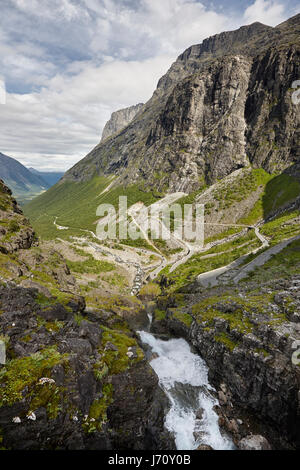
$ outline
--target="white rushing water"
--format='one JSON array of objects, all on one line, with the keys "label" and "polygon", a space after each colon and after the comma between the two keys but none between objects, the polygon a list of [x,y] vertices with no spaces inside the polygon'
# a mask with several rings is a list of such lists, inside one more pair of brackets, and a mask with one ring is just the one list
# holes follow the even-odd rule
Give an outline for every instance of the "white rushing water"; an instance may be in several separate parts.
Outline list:
[{"label": "white rushing water", "polygon": [[[150,363],[159,378],[161,386],[171,401],[171,407],[166,417],[166,428],[175,435],[176,446],[178,450],[192,450],[203,444],[209,445],[216,450],[229,450],[235,448],[227,436],[221,434],[218,424],[218,417],[213,408],[218,402],[212,393],[213,389],[208,382],[208,369],[203,359],[197,355],[192,353],[189,344],[183,339],[173,339],[165,341],[156,338],[150,333],[143,331],[139,332],[142,342],[150,346],[155,357]],[[201,415],[196,412],[202,410]]]}]

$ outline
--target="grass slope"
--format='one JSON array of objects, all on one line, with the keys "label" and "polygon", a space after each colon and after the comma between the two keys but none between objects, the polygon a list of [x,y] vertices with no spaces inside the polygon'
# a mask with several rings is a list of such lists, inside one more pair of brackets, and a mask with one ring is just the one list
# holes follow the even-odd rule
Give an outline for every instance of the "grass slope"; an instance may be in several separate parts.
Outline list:
[{"label": "grass slope", "polygon": [[[119,200],[119,196],[127,195],[128,201],[128,207],[136,202],[141,201],[148,205],[158,200],[151,192],[142,191],[137,185],[133,185],[126,188],[119,186],[101,194],[112,181],[111,177],[104,177],[94,176],[91,180],[84,182],[75,182],[67,181],[57,184],[51,188],[45,193],[35,199],[24,207],[24,212],[31,222],[38,235],[45,239],[52,239],[58,236],[62,238],[72,235],[82,235],[81,230],[89,230],[95,232],[97,219],[96,212],[98,205],[106,203],[112,204],[117,208]],[[59,225],[71,228],[68,230],[58,230],[54,224],[55,217],[58,217],[57,222]]]}]

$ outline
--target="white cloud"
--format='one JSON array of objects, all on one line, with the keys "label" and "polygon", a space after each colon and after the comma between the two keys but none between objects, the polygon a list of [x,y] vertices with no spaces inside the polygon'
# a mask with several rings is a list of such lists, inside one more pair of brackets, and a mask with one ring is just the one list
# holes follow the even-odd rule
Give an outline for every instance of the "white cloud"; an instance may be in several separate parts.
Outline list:
[{"label": "white cloud", "polygon": [[139,102],[145,101],[149,99],[161,75],[166,72],[168,66],[173,61],[170,57],[162,56],[141,62],[135,61],[116,61],[104,63],[101,67],[97,67],[92,63],[85,63],[79,73],[71,77],[60,75],[56,76],[48,82],[48,86],[38,92],[24,95],[9,94],[6,105],[1,107],[0,122],[1,131],[0,142],[1,151],[20,160],[24,164],[42,169],[55,168],[65,170],[82,158],[99,142],[102,129],[109,118],[112,111]]},{"label": "white cloud", "polygon": [[77,5],[73,2],[69,0],[11,0],[14,5],[22,11],[28,14],[36,16],[45,18],[46,17],[50,19],[55,18],[62,16],[65,19],[69,21],[76,19],[83,15],[84,16],[88,15],[87,11],[78,4]]},{"label": "white cloud", "polygon": [[248,24],[250,24],[257,21],[271,26],[275,26],[282,22],[286,19],[285,5],[275,0],[257,0],[247,8],[244,15],[245,21]]}]

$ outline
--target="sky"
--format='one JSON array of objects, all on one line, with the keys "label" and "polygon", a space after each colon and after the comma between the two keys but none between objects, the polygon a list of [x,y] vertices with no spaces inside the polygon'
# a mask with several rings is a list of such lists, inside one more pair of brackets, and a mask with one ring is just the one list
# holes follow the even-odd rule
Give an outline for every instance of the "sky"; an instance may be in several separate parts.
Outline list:
[{"label": "sky", "polygon": [[[300,12],[300,0],[85,0],[0,0],[0,151],[21,161],[24,165],[47,171],[54,170],[65,171],[86,155],[100,140],[103,127],[113,111],[141,102],[145,102],[151,97],[159,79],[168,69],[174,60],[189,46],[201,43],[206,37],[256,21],[274,26]],[[5,103],[3,97],[4,85],[6,90]]]}]

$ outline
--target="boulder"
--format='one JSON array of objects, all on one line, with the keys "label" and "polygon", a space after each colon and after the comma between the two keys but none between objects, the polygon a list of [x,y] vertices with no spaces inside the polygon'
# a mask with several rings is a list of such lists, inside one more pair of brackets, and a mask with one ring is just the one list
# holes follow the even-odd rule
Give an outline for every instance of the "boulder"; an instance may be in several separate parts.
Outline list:
[{"label": "boulder", "polygon": [[272,450],[270,445],[266,438],[260,435],[252,435],[244,438],[238,443],[238,446],[240,450],[257,450],[255,451],[262,450]]}]

